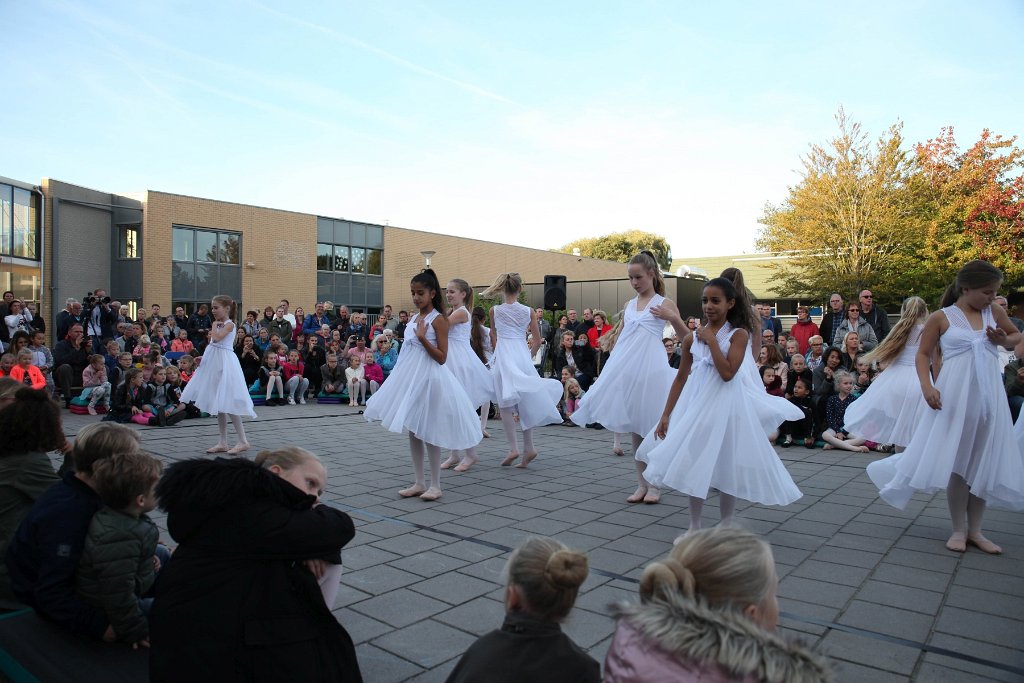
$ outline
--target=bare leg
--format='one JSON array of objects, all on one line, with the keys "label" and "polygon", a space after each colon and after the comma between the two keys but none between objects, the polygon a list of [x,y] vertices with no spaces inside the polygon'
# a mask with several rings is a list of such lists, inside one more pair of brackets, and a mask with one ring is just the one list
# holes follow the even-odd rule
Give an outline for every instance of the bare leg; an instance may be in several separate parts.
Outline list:
[{"label": "bare leg", "polygon": [[218,413],[218,424],[220,437],[218,443],[213,447],[207,449],[206,453],[220,453],[228,451],[227,440],[227,414],[223,413]]},{"label": "bare leg", "polygon": [[986,501],[972,494],[969,498],[966,511],[968,524],[967,539],[967,543],[975,546],[984,552],[992,554],[1002,554],[1002,548],[989,540],[982,534],[981,528],[986,505]]},{"label": "bare leg", "polygon": [[724,526],[728,526],[732,524],[735,512],[736,500],[734,496],[720,492],[719,495],[720,515],[721,517],[720,524]]},{"label": "bare leg", "polygon": [[488,401],[483,404],[480,408],[480,417],[481,427],[484,438],[489,438],[489,434],[487,430],[487,424],[491,403]]},{"label": "bare leg", "polygon": [[509,451],[508,456],[501,462],[502,466],[507,466],[512,464],[515,460],[519,458],[520,454],[517,442],[516,429],[516,423],[514,417],[515,406],[501,407],[501,418],[508,442],[509,446]]},{"label": "bare leg", "polygon": [[524,450],[522,462],[516,467],[521,468],[526,468],[531,461],[538,455],[533,442],[533,429],[524,429],[523,434]]},{"label": "bare leg", "polygon": [[441,448],[435,444],[426,443],[426,450],[430,466],[430,487],[419,498],[429,501],[438,500],[442,495],[440,484],[440,474]]},{"label": "bare leg", "polygon": [[[643,468],[639,470],[641,476],[647,487],[647,491],[643,498],[644,504],[655,504],[659,502],[661,494],[660,489],[650,484],[642,475],[646,468],[646,463],[643,463]],[[637,453],[643,440],[642,436],[633,432],[630,436],[634,455]]]},{"label": "bare leg", "polygon": [[613,447],[612,451],[614,455],[619,456],[623,456],[624,452],[621,446],[621,434],[617,432],[613,432]]},{"label": "bare leg", "polygon": [[236,433],[237,441],[236,445],[227,452],[230,454],[237,454],[245,451],[249,449],[250,445],[247,440],[241,416],[233,414],[229,416]]},{"label": "bare leg", "polygon": [[426,489],[423,466],[424,450],[424,443],[410,431],[409,436],[410,452],[415,475],[415,481],[412,486],[399,491],[399,495],[404,497],[420,496]]},{"label": "bare leg", "polygon": [[865,442],[861,439],[837,439],[835,430],[827,429],[822,434],[822,439],[827,443],[826,450],[830,447],[855,452],[869,452],[868,447],[861,445]]},{"label": "bare leg", "polygon": [[967,527],[967,511],[970,494],[965,480],[954,472],[950,477],[947,487],[947,501],[951,519],[952,533],[946,544],[947,548],[955,552],[962,552],[966,551]]}]

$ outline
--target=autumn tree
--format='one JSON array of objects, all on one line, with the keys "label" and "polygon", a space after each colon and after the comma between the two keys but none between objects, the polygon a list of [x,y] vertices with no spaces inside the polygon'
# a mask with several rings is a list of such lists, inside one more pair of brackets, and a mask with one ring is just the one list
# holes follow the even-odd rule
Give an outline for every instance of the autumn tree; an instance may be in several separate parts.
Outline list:
[{"label": "autumn tree", "polygon": [[639,251],[646,249],[652,252],[661,268],[665,270],[670,269],[672,260],[670,247],[665,237],[638,229],[591,238],[585,238],[574,241],[559,248],[555,251],[574,254],[574,249],[578,249],[581,256],[627,263]]},{"label": "autumn tree", "polygon": [[813,144],[802,159],[801,181],[790,188],[788,196],[780,206],[767,205],[760,220],[763,226],[757,245],[762,250],[779,253],[786,257],[772,266],[778,277],[775,287],[783,296],[826,296],[831,290],[850,294],[864,288],[873,288],[883,299],[912,293],[918,246],[922,241],[921,218],[916,195],[908,190],[915,178],[916,156],[903,149],[902,124],[894,124],[880,138],[871,142],[859,123],[850,120],[841,108],[836,116],[839,133],[825,144]]},{"label": "autumn tree", "polygon": [[1024,151],[1016,146],[1017,137],[1005,138],[986,129],[970,148],[961,151],[951,127],[946,127],[937,137],[915,147],[921,174],[919,188],[925,220],[925,239],[920,255],[926,270],[924,276],[934,292],[940,292],[964,262],[977,258],[989,260],[1002,270],[1010,287],[1024,285]]}]

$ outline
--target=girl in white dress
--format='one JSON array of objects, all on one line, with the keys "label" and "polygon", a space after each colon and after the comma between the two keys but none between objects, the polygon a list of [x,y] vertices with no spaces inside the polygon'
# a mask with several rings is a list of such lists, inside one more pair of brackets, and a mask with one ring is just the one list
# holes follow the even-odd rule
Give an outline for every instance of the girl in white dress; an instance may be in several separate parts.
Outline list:
[{"label": "girl in white dress", "polygon": [[[475,447],[481,438],[479,426],[472,404],[456,377],[445,365],[448,349],[448,321],[440,312],[443,307],[440,285],[433,270],[427,269],[411,278],[411,294],[417,313],[409,320],[401,353],[387,380],[366,403],[364,418],[368,421],[380,421],[389,431],[397,433],[408,431],[415,481],[413,485],[398,492],[403,498],[416,496],[431,502],[441,498],[440,477],[441,449],[466,449]],[[430,487],[426,485],[423,465],[424,449],[430,461]]]},{"label": "girl in white dress", "polygon": [[[647,463],[646,476],[653,485],[666,485],[690,496],[690,531],[700,530],[703,503],[712,487],[719,490],[722,522],[728,524],[733,517],[736,497],[768,505],[787,505],[802,495],[768,441],[755,404],[766,394],[762,388],[756,393],[741,375],[741,367],[752,360],[749,354],[750,307],[737,302],[736,289],[728,278],[715,278],[704,287],[702,301],[706,324],[682,342],[680,366],[670,390],[660,421],[639,447],[636,457]],[[776,401],[786,402],[778,397],[767,397]]]},{"label": "girl in white dress", "polygon": [[[517,301],[522,289],[522,279],[518,273],[506,273],[499,276],[493,284],[481,296],[503,295],[504,303],[491,307],[491,340],[494,351],[491,368],[494,392],[509,446],[509,452],[501,466],[509,466],[522,455],[522,461],[517,467],[524,468],[537,456],[532,431],[534,427],[563,422],[557,406],[562,396],[563,388],[558,380],[541,378],[531,360],[541,342],[535,311]],[[516,414],[523,432],[524,452],[520,453],[517,442],[515,419]],[[532,348],[526,344],[527,332],[532,333]]]},{"label": "girl in white dress", "polygon": [[[614,432],[631,434],[634,455],[644,437],[656,424],[672,383],[674,372],[667,362],[662,339],[665,319],[671,323],[681,339],[689,333],[674,304],[664,297],[664,282],[659,265],[650,251],[641,251],[630,260],[627,270],[631,285],[638,295],[624,306],[623,326],[606,364],[598,378],[587,392],[571,420],[581,427],[595,422]],[[660,490],[644,477],[646,462],[638,459],[636,463],[638,487],[626,502],[654,504],[660,500]]]},{"label": "girl in white dress", "polygon": [[927,408],[917,380],[915,361],[928,312],[926,302],[918,296],[908,298],[903,302],[900,319],[880,345],[865,356],[864,361],[878,363],[884,369],[871,384],[865,393],[849,406],[845,414],[845,429],[850,433],[868,440],[884,444],[894,444],[901,452],[910,441],[922,414]]},{"label": "girl in white dress", "polygon": [[[211,300],[211,312],[214,322],[210,334],[211,342],[204,351],[202,360],[183,391],[180,402],[184,404],[191,402],[203,412],[218,416],[219,440],[215,446],[207,449],[207,453],[222,453],[237,454],[250,449],[241,419],[241,415],[257,418],[239,360],[234,351],[236,329],[232,320],[235,313],[235,305],[232,299],[225,295],[217,295]],[[229,449],[227,442],[227,423],[229,417],[237,434],[237,443]]]},{"label": "girl in white dress", "polygon": [[[473,306],[473,291],[467,281],[460,279],[452,279],[446,286],[446,296],[450,309],[448,317],[449,329],[448,339],[449,343],[446,365],[454,374],[470,399],[472,404],[480,406],[480,410],[485,419],[488,411],[493,391],[493,384],[489,370],[471,344],[471,338],[475,335],[482,336],[482,330],[478,327],[474,327],[467,305]],[[441,470],[453,467],[456,472],[465,472],[479,460],[475,446],[465,450],[465,457],[460,460],[459,451],[453,450],[450,457],[441,465]]]},{"label": "girl in white dress", "polygon": [[[983,536],[981,529],[986,504],[1016,510],[1024,509],[1024,461],[1015,441],[1004,390],[1001,385],[997,345],[1010,349],[1022,338],[1001,307],[991,305],[1002,281],[1002,273],[990,263],[978,260],[966,263],[942,298],[942,308],[927,319],[916,358],[916,369],[923,396],[930,410],[924,412],[905,452],[868,465],[867,472],[886,502],[902,510],[916,490],[931,493],[946,488],[953,531],[945,547],[956,552],[964,552],[968,544],[997,555],[1002,549]],[[933,385],[931,361],[937,344],[942,351],[941,368]]]}]

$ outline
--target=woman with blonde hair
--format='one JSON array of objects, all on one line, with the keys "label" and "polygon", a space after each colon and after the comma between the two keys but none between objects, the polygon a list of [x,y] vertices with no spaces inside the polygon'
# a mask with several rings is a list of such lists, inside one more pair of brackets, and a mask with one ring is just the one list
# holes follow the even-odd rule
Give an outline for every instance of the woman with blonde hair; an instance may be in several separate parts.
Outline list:
[{"label": "woman with blonde hair", "polygon": [[762,681],[769,683],[815,683],[833,680],[824,658],[775,634],[779,611],[776,594],[778,581],[770,545],[750,532],[736,527],[716,527],[687,534],[664,560],[649,565],[641,575],[639,604],[620,604],[614,609],[618,624],[605,660],[605,683],[620,683]]}]

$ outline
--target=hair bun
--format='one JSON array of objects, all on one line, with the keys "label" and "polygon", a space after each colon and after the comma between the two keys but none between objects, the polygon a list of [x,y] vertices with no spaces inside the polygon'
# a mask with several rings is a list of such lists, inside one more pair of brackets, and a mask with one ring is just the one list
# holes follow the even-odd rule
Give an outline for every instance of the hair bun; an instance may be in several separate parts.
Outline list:
[{"label": "hair bun", "polygon": [[545,577],[552,584],[563,589],[576,589],[584,582],[588,575],[588,561],[586,555],[570,550],[558,550],[551,555],[545,568]]},{"label": "hair bun", "polygon": [[645,599],[673,592],[679,593],[686,597],[692,598],[695,594],[696,584],[695,578],[691,571],[676,559],[669,557],[662,561],[653,563],[645,568],[640,581],[640,594]]}]

